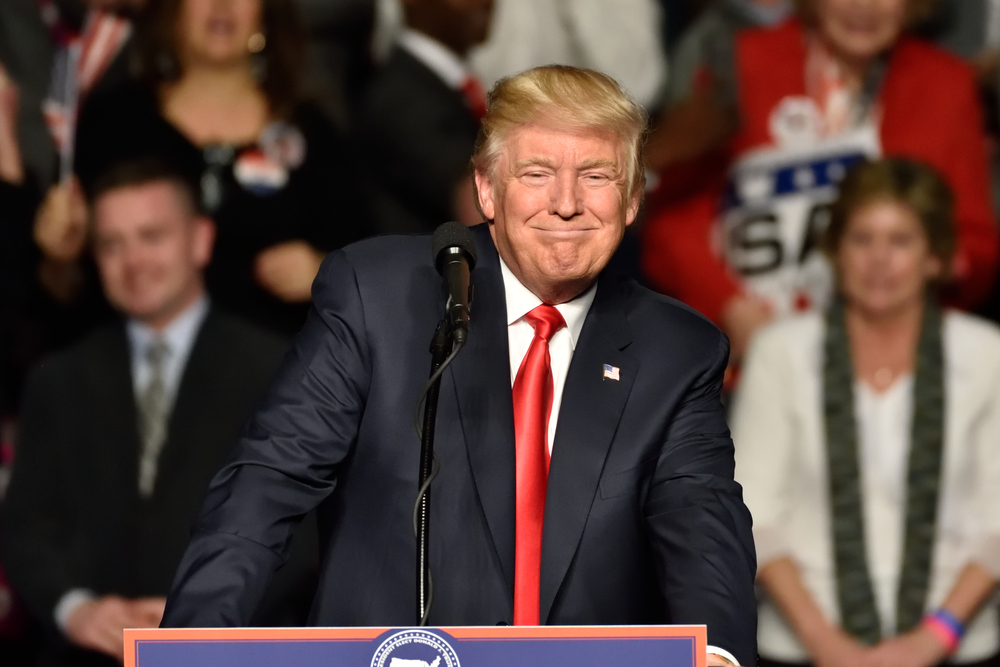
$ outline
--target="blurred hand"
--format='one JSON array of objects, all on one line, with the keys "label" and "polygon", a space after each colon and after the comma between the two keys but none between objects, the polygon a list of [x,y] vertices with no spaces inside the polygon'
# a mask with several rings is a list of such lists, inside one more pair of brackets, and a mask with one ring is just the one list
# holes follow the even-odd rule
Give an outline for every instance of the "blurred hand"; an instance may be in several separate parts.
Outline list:
[{"label": "blurred hand", "polygon": [[873,649],[862,644],[839,628],[831,627],[823,636],[811,644],[810,649],[815,667],[881,667],[881,663],[874,659]]},{"label": "blurred hand", "polygon": [[712,653],[709,653],[707,657],[707,661],[706,663],[707,667],[728,667],[733,664],[726,660],[720,656]]},{"label": "blurred hand", "polygon": [[131,600],[115,596],[107,596],[79,605],[67,619],[66,632],[68,639],[78,646],[107,654],[123,662],[124,656],[124,638],[123,629],[128,628],[153,628],[158,627],[163,615],[165,598],[148,598]]},{"label": "blurred hand", "polygon": [[453,207],[456,221],[466,226],[473,226],[482,223],[484,220],[483,216],[478,207],[473,181],[472,177],[468,177],[460,181],[455,190]]},{"label": "blurred hand", "polygon": [[718,102],[710,90],[695,90],[689,98],[666,108],[658,119],[644,147],[644,155],[650,168],[656,171],[673,164],[698,158],[723,146],[737,128],[734,110]]},{"label": "blurred hand", "polygon": [[311,297],[311,286],[323,260],[323,254],[303,241],[291,241],[270,247],[259,253],[255,259],[254,270],[256,279],[262,287],[283,301],[294,303],[308,302]]},{"label": "blurred hand", "polygon": [[79,182],[75,176],[50,188],[35,218],[34,231],[34,239],[46,258],[61,263],[74,263],[83,252],[86,238],[87,216],[87,208]]},{"label": "blurred hand", "polygon": [[0,179],[10,183],[19,184],[24,180],[23,167],[17,133],[17,122],[19,99],[19,90],[15,83],[10,79],[4,67],[0,63]]},{"label": "blurred hand", "polygon": [[894,637],[885,639],[872,649],[871,655],[879,667],[932,667],[942,662],[947,656],[946,648],[941,641],[930,631],[922,627],[918,627],[910,632]]},{"label": "blurred hand", "polygon": [[772,321],[774,317],[773,308],[764,300],[751,295],[740,295],[730,299],[723,308],[722,315],[722,328],[729,337],[731,346],[731,363],[737,363],[741,361],[751,338],[758,329]]}]

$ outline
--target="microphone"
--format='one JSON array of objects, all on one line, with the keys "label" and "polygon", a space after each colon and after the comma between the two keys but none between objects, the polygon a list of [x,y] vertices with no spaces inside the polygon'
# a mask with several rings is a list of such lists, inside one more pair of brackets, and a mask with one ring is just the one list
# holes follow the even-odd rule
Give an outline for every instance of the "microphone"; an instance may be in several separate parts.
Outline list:
[{"label": "microphone", "polygon": [[446,310],[456,344],[461,345],[467,341],[472,295],[472,289],[470,285],[470,273],[476,262],[476,252],[474,238],[468,228],[456,222],[448,222],[439,226],[434,232],[432,241],[433,259],[437,269],[444,279],[448,296]]}]

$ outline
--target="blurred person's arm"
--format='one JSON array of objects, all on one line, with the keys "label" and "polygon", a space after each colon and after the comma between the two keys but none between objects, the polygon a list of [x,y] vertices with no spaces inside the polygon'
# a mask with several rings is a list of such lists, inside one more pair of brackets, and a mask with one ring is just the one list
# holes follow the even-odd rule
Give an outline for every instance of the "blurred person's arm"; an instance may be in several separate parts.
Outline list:
[{"label": "blurred person's arm", "polygon": [[732,299],[742,295],[742,287],[721,258],[713,251],[711,237],[721,193],[721,188],[703,186],[702,190],[682,201],[675,202],[652,213],[642,229],[642,268],[645,276],[655,288],[688,304],[716,323],[721,324],[724,307]]},{"label": "blurred person's arm", "polygon": [[371,229],[366,210],[362,205],[351,148],[331,124],[317,109],[306,107],[299,112],[300,127],[306,141],[306,160],[293,176],[303,182],[300,188],[304,231],[303,238],[271,246],[258,254],[254,262],[254,276],[260,285],[283,301],[294,303],[308,302],[311,297],[311,286],[327,253],[370,235]]},{"label": "blurred person's arm", "polygon": [[861,644],[829,620],[818,607],[801,579],[798,567],[790,556],[771,560],[758,570],[757,581],[777,604],[811,657],[816,667],[882,667],[882,663],[874,661],[874,650]]},{"label": "blurred person's arm", "polygon": [[80,260],[85,248],[87,232],[87,206],[79,183],[75,176],[67,181],[51,186],[35,216],[33,235],[42,256],[38,271],[39,281],[48,293],[56,300],[63,303],[71,301],[79,292],[83,282],[83,276]]},{"label": "blurred person's arm", "polygon": [[1,62],[0,65],[0,181],[15,186],[21,185],[24,180],[24,170],[17,132],[17,113],[19,101],[19,92],[17,87],[9,77]]},{"label": "blurred person's arm", "polygon": [[[734,399],[730,423],[736,456],[736,480],[743,486],[745,502],[755,518],[753,530],[758,562],[757,580],[782,611],[796,634],[818,667],[862,667],[867,664],[866,649],[835,626],[821,610],[804,584],[793,556],[796,547],[804,537],[790,534],[788,528],[790,510],[804,500],[795,496],[795,451],[802,447],[794,427],[796,401],[801,400],[801,391],[797,384],[791,346],[810,343],[806,340],[789,341],[783,329],[770,329],[755,338],[746,356],[742,377]],[[826,506],[814,508],[817,513],[829,511]]]},{"label": "blurred person's arm", "polygon": [[309,302],[311,295],[311,287],[325,255],[305,241],[295,240],[272,246],[258,253],[254,261],[254,272],[256,280],[266,290],[283,301],[291,303]]},{"label": "blurred person's arm", "polygon": [[[953,615],[959,622],[966,624],[973,618],[995,589],[1000,576],[1000,505],[997,501],[1000,493],[1000,457],[996,457],[996,444],[1000,437],[1000,375],[996,371],[1000,350],[985,349],[976,354],[981,364],[991,364],[992,370],[984,373],[991,383],[980,390],[986,405],[972,432],[964,435],[961,445],[972,449],[971,465],[975,471],[973,481],[975,486],[970,506],[976,508],[979,532],[973,544],[965,545],[970,556],[940,607]],[[877,650],[887,666],[910,664],[934,665],[944,659],[948,652],[938,637],[922,625],[907,633],[884,641]],[[993,336],[981,343],[1000,345]]]},{"label": "blurred person's arm", "polygon": [[75,607],[69,615],[63,628],[64,633],[71,642],[83,648],[104,653],[122,662],[124,657],[124,628],[157,628],[161,621],[165,604],[165,598],[152,598],[128,599],[117,596],[104,596],[82,602]]},{"label": "blurred person's arm", "polygon": [[[983,374],[990,378],[990,386],[981,388],[982,396],[987,397],[986,408],[969,436],[962,439],[961,446],[972,448],[971,465],[975,471],[973,479],[975,487],[970,505],[977,509],[980,532],[974,543],[967,545],[970,559],[961,570],[940,608],[952,614],[960,623],[967,624],[976,614],[995,589],[1000,576],[1000,504],[997,499],[1000,488],[1000,461],[996,455],[996,443],[1000,437],[1000,378],[995,371]],[[936,665],[948,655],[948,648],[937,635],[922,625],[909,632],[882,642],[876,649],[880,657],[888,667],[899,665]],[[981,363],[988,364],[998,358],[998,350],[981,350],[979,355]],[[992,336],[987,342],[999,344]]]},{"label": "blurred person's arm", "polygon": [[712,91],[704,88],[695,88],[690,96],[667,107],[659,117],[645,145],[644,154],[650,168],[659,171],[675,165],[692,162],[723,148],[736,130],[736,115],[733,108],[722,103]]},{"label": "blurred person's arm", "polygon": [[[871,652],[879,667],[932,667],[942,663],[950,654],[950,649],[937,634],[922,623],[908,632],[883,640]],[[994,574],[975,562],[964,567],[940,609],[948,612],[965,625],[971,619],[996,588],[997,580]]]},{"label": "blurred person's arm", "polygon": [[983,129],[982,107],[971,69],[967,78],[954,80],[950,87],[957,108],[967,110],[967,116],[952,124],[949,132],[953,137],[949,151],[950,163],[944,175],[953,189],[955,197],[955,219],[958,244],[953,268],[957,289],[957,304],[968,309],[982,302],[993,287],[999,252],[996,215],[993,206],[987,145]]},{"label": "blurred person's arm", "polygon": [[723,307],[720,318],[721,326],[730,339],[732,352],[730,360],[731,364],[739,364],[742,360],[745,353],[754,335],[763,327],[774,319],[774,309],[767,301],[751,294],[739,294],[729,299]]},{"label": "blurred person's arm", "polygon": [[467,226],[473,226],[484,222],[484,218],[478,207],[473,180],[470,176],[460,182],[456,188],[454,208],[455,212],[455,221]]}]

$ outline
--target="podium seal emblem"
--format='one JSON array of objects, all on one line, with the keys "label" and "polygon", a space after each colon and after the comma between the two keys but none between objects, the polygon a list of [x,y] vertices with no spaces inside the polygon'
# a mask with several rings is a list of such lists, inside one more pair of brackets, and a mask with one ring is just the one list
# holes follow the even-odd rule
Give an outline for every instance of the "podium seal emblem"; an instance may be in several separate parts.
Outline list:
[{"label": "podium seal emblem", "polygon": [[396,632],[385,639],[379,646],[372,659],[371,667],[461,667],[456,652],[446,640],[437,634],[421,629],[410,629]]}]

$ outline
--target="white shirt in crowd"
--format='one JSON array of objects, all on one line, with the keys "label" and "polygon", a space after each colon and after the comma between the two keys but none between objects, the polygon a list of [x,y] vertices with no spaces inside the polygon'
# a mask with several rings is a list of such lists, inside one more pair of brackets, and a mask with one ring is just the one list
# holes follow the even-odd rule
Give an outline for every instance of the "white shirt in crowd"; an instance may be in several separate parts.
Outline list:
[{"label": "white shirt in crowd", "polygon": [[[759,568],[780,557],[792,557],[811,596],[830,620],[839,622],[829,503],[822,388],[825,326],[822,314],[812,313],[787,319],[761,331],[750,346],[730,421],[736,449],[736,479],[744,486],[744,498],[755,520],[753,529]],[[964,566],[974,561],[1000,578],[1000,329],[985,320],[946,310],[943,327],[945,370],[945,426],[942,477],[927,610],[940,607]],[[911,377],[904,377],[880,395],[865,386],[856,386],[855,401],[867,556],[877,610],[886,633],[895,633],[895,605],[903,553],[907,470],[913,409]],[[806,651],[773,601],[764,595],[759,609],[758,644],[761,656],[791,664],[809,661]],[[981,661],[1000,650],[1000,623],[995,605],[989,604],[968,624],[966,635],[954,659],[960,663]]]},{"label": "white shirt in crowd", "polygon": [[[489,35],[485,43],[473,49],[469,56],[470,67],[488,90],[497,79],[537,66],[556,63],[599,70],[615,77],[642,105],[655,106],[662,96],[667,74],[667,60],[662,44],[662,12],[658,0],[498,0],[495,4]],[[384,59],[405,29],[401,0],[377,0],[372,52],[378,60]]]},{"label": "white shirt in crowd", "polygon": [[126,327],[130,348],[131,371],[135,396],[141,396],[150,381],[151,370],[148,358],[148,351],[155,340],[161,339],[167,344],[167,353],[164,360],[164,380],[168,406],[172,406],[189,356],[200,328],[209,310],[209,298],[204,295],[171,322],[162,332],[158,333],[138,320],[130,319]]}]

